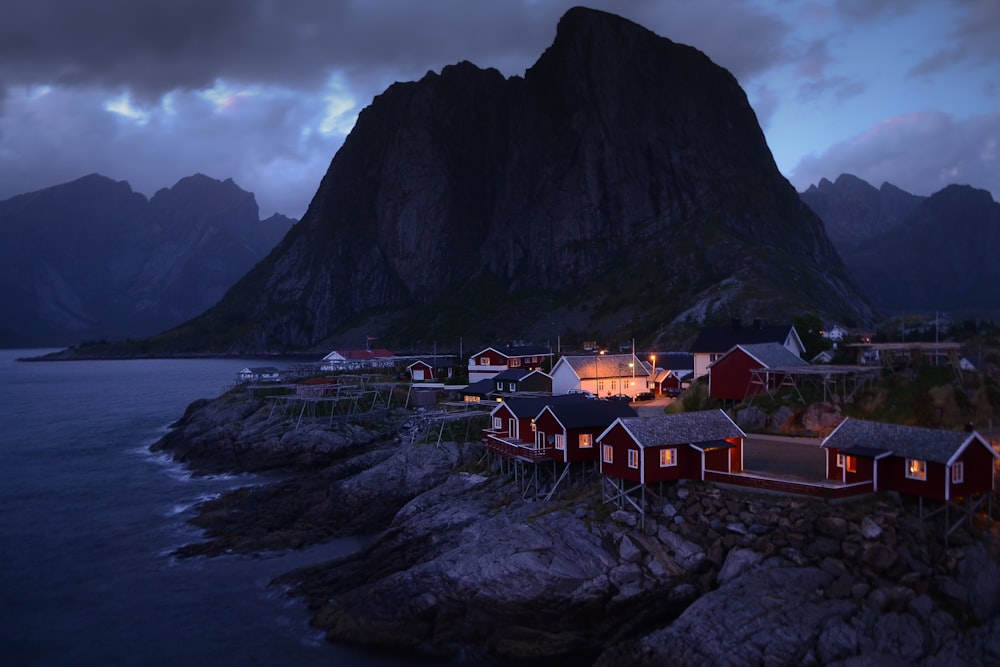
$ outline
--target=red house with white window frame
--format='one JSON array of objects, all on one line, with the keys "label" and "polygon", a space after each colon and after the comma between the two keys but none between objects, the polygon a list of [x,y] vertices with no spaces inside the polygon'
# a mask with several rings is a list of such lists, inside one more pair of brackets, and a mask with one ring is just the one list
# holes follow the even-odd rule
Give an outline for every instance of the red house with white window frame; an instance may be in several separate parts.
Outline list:
[{"label": "red house with white window frame", "polygon": [[496,347],[488,347],[470,356],[468,365],[469,373],[469,384],[491,378],[509,368],[515,368],[531,370],[544,370],[545,365],[549,362],[553,354],[547,347],[539,345],[508,345]]},{"label": "red house with white window frame", "polygon": [[587,400],[586,402],[558,403],[546,405],[535,418],[536,437],[543,437],[551,459],[567,463],[598,460],[597,436],[601,433],[618,417],[636,417],[636,412],[627,403],[619,401]]},{"label": "red house with white window frame", "polygon": [[641,418],[619,418],[598,436],[601,474],[640,484],[687,479],[704,479],[704,471],[737,472],[742,471],[742,447],[746,435],[722,410],[715,410]]},{"label": "red house with white window frame", "polygon": [[485,448],[512,459],[533,460],[551,459],[554,448],[554,440],[551,447],[544,436],[537,436],[535,418],[547,405],[559,403],[588,403],[596,401],[583,395],[572,394],[568,395],[534,397],[507,397],[490,412],[491,424],[483,433]]},{"label": "red house with white window frame", "polygon": [[880,423],[846,418],[821,444],[827,451],[827,479],[846,483],[872,481],[873,491],[888,490],[910,495],[945,501],[992,492],[994,485],[994,461],[1000,456],[984,438],[974,431],[959,432]]}]

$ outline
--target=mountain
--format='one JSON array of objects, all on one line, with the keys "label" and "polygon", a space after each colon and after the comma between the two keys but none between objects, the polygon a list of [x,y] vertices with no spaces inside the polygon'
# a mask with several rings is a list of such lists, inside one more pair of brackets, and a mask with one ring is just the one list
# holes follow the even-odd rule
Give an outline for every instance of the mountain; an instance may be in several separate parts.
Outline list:
[{"label": "mountain", "polygon": [[883,183],[879,189],[852,174],[841,174],[834,183],[822,178],[818,185],[812,185],[799,196],[824,222],[827,234],[842,255],[863,247],[873,238],[900,224],[925,198],[908,193],[889,183]]},{"label": "mountain", "polygon": [[875,305],[887,313],[924,312],[940,311],[960,315],[994,316],[1000,312],[1000,264],[995,260],[1000,254],[1000,206],[987,191],[962,185],[951,185],[928,197],[912,195],[886,183],[878,190],[853,176],[842,175],[832,184],[825,179],[800,195],[823,219],[830,237],[838,247],[850,275]]},{"label": "mountain", "polygon": [[64,345],[93,339],[147,336],[183,322],[218,302],[226,290],[271,250],[295,221],[279,216],[260,222],[254,196],[238,187],[232,180],[220,181],[198,174],[181,180],[172,188],[159,190],[151,199],[132,191],[129,184],[93,174],[71,182],[10,198],[0,204],[0,347]]},{"label": "mountain", "polygon": [[393,84],[366,108],[332,161],[302,221],[209,312],[149,343],[164,354],[206,350],[238,354],[318,350],[370,334],[386,344],[428,344],[433,340],[493,342],[498,339],[637,339],[650,344],[691,334],[701,321],[727,322],[735,316],[788,321],[792,315],[808,310],[851,320],[870,318],[871,310],[845,277],[843,265],[818,220],[778,171],[747,98],[734,77],[692,47],[677,44],[625,19],[599,11],[574,7],[560,19],[554,42],[522,77],[508,77],[463,61],[414,82]]}]

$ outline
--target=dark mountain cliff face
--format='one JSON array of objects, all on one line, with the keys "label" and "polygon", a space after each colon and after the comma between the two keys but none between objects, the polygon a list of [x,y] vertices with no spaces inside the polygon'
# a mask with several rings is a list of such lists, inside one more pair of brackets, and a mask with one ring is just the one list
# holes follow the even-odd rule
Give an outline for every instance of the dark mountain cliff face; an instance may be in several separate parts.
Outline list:
[{"label": "dark mountain cliff face", "polygon": [[841,175],[834,184],[825,180],[800,195],[822,218],[832,239],[841,253],[850,275],[874,304],[888,314],[941,311],[955,314],[994,317],[1000,312],[1000,266],[995,259],[1000,253],[1000,206],[987,191],[954,184],[928,197],[913,195],[887,183],[877,190],[866,182],[849,175]]},{"label": "dark mountain cliff face", "polygon": [[576,8],[561,19],[554,42],[522,79],[462,62],[415,82],[394,84],[367,107],[332,162],[304,218],[269,256],[204,316],[157,339],[169,352],[202,347],[240,353],[322,349],[361,327],[387,342],[405,343],[415,337],[549,337],[576,332],[650,339],[680,325],[735,316],[783,317],[808,309],[863,320],[870,311],[843,276],[843,267],[818,220],[776,168],[754,114],[735,78],[695,49],[676,44],[626,20],[602,12]]},{"label": "dark mountain cliff face", "polygon": [[0,202],[0,346],[64,345],[93,339],[148,335],[186,320],[217,302],[231,285],[265,255],[290,228],[293,221],[279,217],[261,223],[254,197],[228,180],[223,182],[201,175],[184,178],[172,188],[160,190],[149,200],[132,190],[127,182],[117,182],[95,174],[70,182]]}]

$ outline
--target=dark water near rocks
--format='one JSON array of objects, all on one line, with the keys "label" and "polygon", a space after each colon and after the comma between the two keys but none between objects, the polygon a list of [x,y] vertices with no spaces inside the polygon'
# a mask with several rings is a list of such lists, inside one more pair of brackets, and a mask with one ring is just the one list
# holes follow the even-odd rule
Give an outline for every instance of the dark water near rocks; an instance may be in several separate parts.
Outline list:
[{"label": "dark water near rocks", "polygon": [[296,567],[322,561],[358,549],[360,540],[340,540],[306,550],[255,557],[237,556],[180,560],[170,556],[172,549],[199,539],[199,531],[186,524],[195,503],[231,488],[262,481],[258,476],[192,478],[184,468],[146,450],[195,398],[217,396],[240,368],[261,363],[236,360],[153,360],[24,363],[15,359],[44,352],[37,350],[0,350],[0,665],[221,665],[415,665],[418,660],[377,655],[328,644],[309,624],[304,605],[267,584],[274,577]]}]

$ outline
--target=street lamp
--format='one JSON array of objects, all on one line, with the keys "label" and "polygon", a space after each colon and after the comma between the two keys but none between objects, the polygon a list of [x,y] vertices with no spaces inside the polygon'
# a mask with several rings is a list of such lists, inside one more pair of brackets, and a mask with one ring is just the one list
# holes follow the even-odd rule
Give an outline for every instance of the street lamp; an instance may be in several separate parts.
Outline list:
[{"label": "street lamp", "polygon": [[651,381],[647,382],[648,386],[650,383],[652,386],[648,388],[653,390],[654,395],[656,395],[655,379],[657,374],[656,371],[656,354],[650,355],[651,367]]}]

